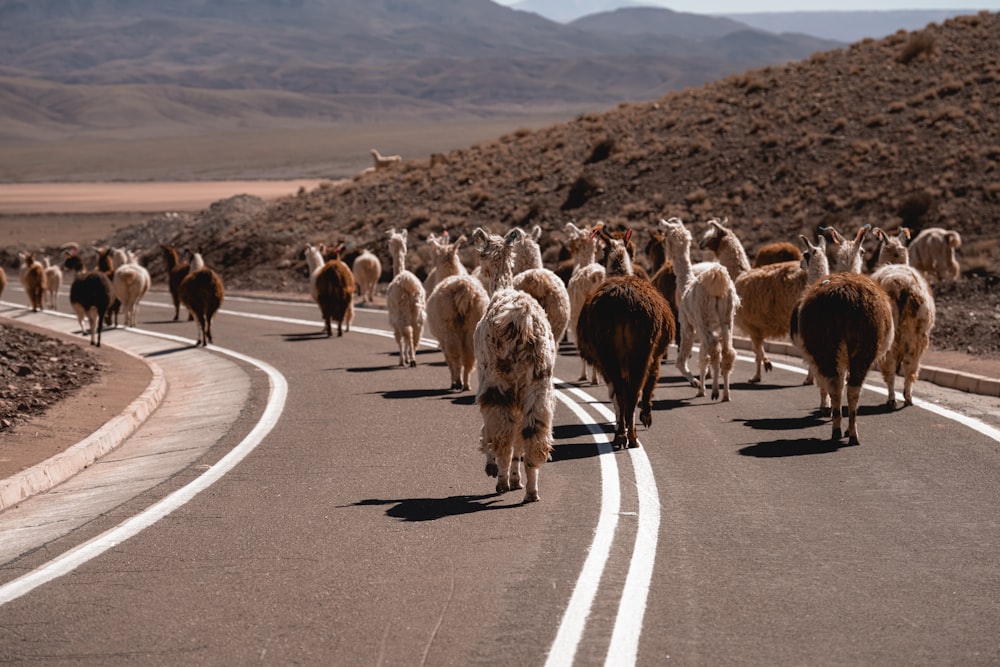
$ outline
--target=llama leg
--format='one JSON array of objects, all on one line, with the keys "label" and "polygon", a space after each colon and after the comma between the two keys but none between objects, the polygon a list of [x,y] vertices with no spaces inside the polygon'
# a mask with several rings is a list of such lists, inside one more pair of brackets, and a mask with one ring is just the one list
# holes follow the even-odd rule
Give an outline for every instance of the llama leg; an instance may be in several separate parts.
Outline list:
[{"label": "llama leg", "polygon": [[650,359],[642,389],[642,394],[639,406],[640,410],[640,421],[644,427],[648,429],[652,425],[651,404],[654,388],[658,381],[661,362],[663,357],[653,354]]},{"label": "llama leg", "polygon": [[831,378],[826,378],[829,384],[829,396],[831,403],[832,429],[832,434],[831,439],[838,440],[842,437],[842,405],[844,385],[844,373],[839,373]]},{"label": "llama leg", "polygon": [[703,340],[699,352],[699,381],[695,385],[697,389],[696,397],[701,397],[705,396],[705,392],[707,369],[710,362],[711,364],[711,351],[710,344]]},{"label": "llama leg", "polygon": [[728,345],[723,347],[721,365],[721,372],[723,384],[723,389],[721,398],[722,402],[726,402],[730,401],[730,377],[735,362],[736,354],[732,346],[731,337]]},{"label": "llama leg", "polygon": [[904,387],[903,391],[904,399],[904,406],[910,406],[913,404],[912,397],[912,391],[913,385],[918,378],[919,374],[919,359],[913,358],[903,362]]},{"label": "llama leg", "polygon": [[554,403],[551,384],[551,375],[541,378],[537,378],[535,383],[526,387],[523,396],[520,424],[520,431],[518,435],[519,457],[524,462],[526,490],[523,502],[534,502],[540,500],[538,488],[539,467],[549,458],[552,450],[552,426],[554,415]]},{"label": "llama leg", "polygon": [[512,411],[513,406],[510,397],[510,393],[496,387],[489,387],[477,396],[484,423],[482,438],[482,448],[487,455],[486,472],[491,475],[491,466],[495,464],[497,480],[496,491],[502,493],[511,490],[509,476],[513,451],[512,441],[514,430]]},{"label": "llama leg", "polygon": [[207,347],[208,344],[212,342],[212,335],[211,331],[212,319],[211,315],[205,317],[205,341],[204,345]]},{"label": "llama leg", "polygon": [[465,391],[471,390],[471,375],[475,366],[474,337],[471,332],[465,338],[465,342],[463,348],[462,373],[461,380],[462,384],[461,389]]},{"label": "llama leg", "polygon": [[888,410],[893,410],[896,406],[895,388],[896,368],[895,359],[888,356],[880,363],[880,368],[882,376],[887,388],[887,399],[885,405]]},{"label": "llama leg", "polygon": [[694,329],[686,324],[682,326],[683,334],[678,351],[678,355],[675,364],[678,371],[690,382],[691,386],[697,387],[699,386],[691,373],[688,369],[688,359],[693,348],[694,338]]},{"label": "llama leg", "polygon": [[407,355],[406,352],[406,344],[404,341],[404,337],[408,334],[397,331],[394,331],[394,336],[396,340],[399,351],[399,366],[403,366]]},{"label": "llama leg", "polygon": [[759,383],[762,379],[762,367],[768,371],[772,371],[771,363],[767,357],[764,348],[764,339],[761,337],[755,337],[751,340],[755,358],[755,372],[748,382],[753,383]]},{"label": "llama leg", "polygon": [[848,418],[849,422],[848,427],[849,445],[859,445],[858,431],[857,426],[857,411],[861,388],[860,384],[855,385],[852,381],[847,387],[846,391],[848,404]]}]

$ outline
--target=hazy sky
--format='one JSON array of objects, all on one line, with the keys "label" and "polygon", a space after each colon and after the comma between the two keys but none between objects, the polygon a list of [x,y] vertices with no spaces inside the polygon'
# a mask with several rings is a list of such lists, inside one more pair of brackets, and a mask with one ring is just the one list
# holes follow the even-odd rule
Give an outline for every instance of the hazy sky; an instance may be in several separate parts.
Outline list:
[{"label": "hazy sky", "polygon": [[[648,4],[652,6],[661,5],[677,11],[706,14],[727,13],[743,13],[777,11],[804,11],[806,4],[810,10],[888,10],[911,9],[988,9],[992,11],[1000,11],[1000,0],[813,0],[807,3],[798,0],[649,0]],[[520,0],[495,0],[501,4],[510,5],[515,4]]]}]

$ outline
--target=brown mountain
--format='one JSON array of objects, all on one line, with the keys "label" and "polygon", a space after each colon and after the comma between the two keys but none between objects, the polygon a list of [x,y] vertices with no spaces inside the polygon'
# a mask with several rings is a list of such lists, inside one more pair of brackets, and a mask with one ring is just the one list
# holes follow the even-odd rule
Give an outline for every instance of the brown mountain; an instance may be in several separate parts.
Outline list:
[{"label": "brown mountain", "polygon": [[[799,59],[831,44],[820,40],[755,33],[752,45],[743,37],[716,45],[678,39],[635,39],[619,32],[568,26],[482,0],[180,0],[170,2],[97,0],[12,1],[0,5],[0,139],[41,138],[126,127],[182,130],[187,127],[287,125],[289,120],[329,122],[383,115],[428,117],[450,114],[487,114],[510,106],[596,108],[627,100],[651,100],[670,90],[700,84],[750,67]],[[108,101],[124,99],[121,109]]]}]

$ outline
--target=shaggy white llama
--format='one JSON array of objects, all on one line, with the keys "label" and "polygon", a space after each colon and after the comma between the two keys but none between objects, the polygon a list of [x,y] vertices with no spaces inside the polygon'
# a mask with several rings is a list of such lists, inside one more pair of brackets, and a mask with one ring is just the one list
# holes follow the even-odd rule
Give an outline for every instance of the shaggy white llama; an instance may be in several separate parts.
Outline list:
[{"label": "shaggy white llama", "polygon": [[377,287],[382,272],[382,265],[378,256],[365,247],[352,263],[351,270],[358,288],[358,292],[363,302],[373,302]]},{"label": "shaggy white llama", "polygon": [[476,362],[473,341],[474,329],[485,312],[490,298],[481,282],[462,269],[457,254],[461,245],[467,238],[463,235],[453,243],[437,241],[435,274],[442,278],[430,293],[426,306],[427,322],[432,333],[438,341],[450,371],[452,390],[467,390],[471,389],[470,378]]},{"label": "shaggy white llama", "polygon": [[416,367],[415,353],[421,337],[425,318],[425,291],[417,277],[411,272],[405,269],[405,258],[407,247],[407,230],[397,231],[393,229],[388,232],[389,251],[393,262],[393,279],[386,289],[386,301],[389,321],[399,348],[400,366]]},{"label": "shaggy white llama", "polygon": [[[691,235],[679,218],[659,221],[665,233],[664,246],[667,254],[673,261],[681,296],[679,302],[681,338],[676,367],[697,389],[697,396],[704,396],[707,366],[711,363],[713,384],[712,401],[720,398],[719,383],[721,378],[723,385],[721,397],[724,402],[730,400],[729,382],[736,355],[732,342],[735,312],[741,303],[727,269],[719,263],[708,267],[698,273],[693,272],[690,256]],[[699,359],[700,379],[696,381],[686,366],[693,346],[695,335],[700,341]]]},{"label": "shaggy white llama", "polygon": [[539,500],[538,484],[539,468],[549,457],[552,450],[552,428],[554,401],[552,384],[556,350],[550,326],[544,311],[534,298],[513,288],[512,257],[513,245],[525,232],[515,228],[502,238],[477,228],[473,234],[473,241],[479,251],[483,275],[491,295],[487,311],[475,329],[474,344],[480,380],[476,398],[484,421],[481,437],[481,449],[486,455],[486,474],[497,477],[497,493],[521,487],[520,461],[525,464],[525,503]]}]

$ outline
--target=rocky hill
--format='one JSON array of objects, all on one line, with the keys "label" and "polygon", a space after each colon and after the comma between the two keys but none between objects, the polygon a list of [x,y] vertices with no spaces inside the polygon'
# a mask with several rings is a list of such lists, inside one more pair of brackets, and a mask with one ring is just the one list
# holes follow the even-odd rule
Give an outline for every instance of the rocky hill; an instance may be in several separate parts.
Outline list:
[{"label": "rocky hill", "polygon": [[[455,236],[481,226],[499,231],[515,226],[541,225],[552,264],[557,260],[560,231],[568,220],[586,223],[601,219],[637,229],[642,247],[648,229],[659,217],[680,216],[700,233],[707,218],[727,218],[751,254],[765,242],[815,236],[822,225],[850,233],[866,222],[886,228],[944,226],[963,234],[962,259],[966,277],[959,286],[937,286],[942,314],[934,341],[948,350],[966,341],[981,351],[1000,353],[1000,241],[997,237],[1000,200],[1000,15],[984,13],[876,41],[870,40],[781,67],[751,71],[643,104],[622,104],[618,109],[535,131],[523,130],[488,142],[335,183],[270,204],[244,197],[218,203],[193,219],[159,220],[123,231],[107,242],[147,247],[163,241],[202,251],[208,264],[220,270],[230,288],[306,292],[306,265],[300,255],[304,242],[346,243],[350,249],[370,246],[388,262],[384,236],[389,228],[407,228],[415,240],[408,267],[422,272],[426,249],[419,239],[447,229]],[[944,314],[951,305],[958,309],[950,319]],[[967,327],[963,337],[948,327]]]}]

